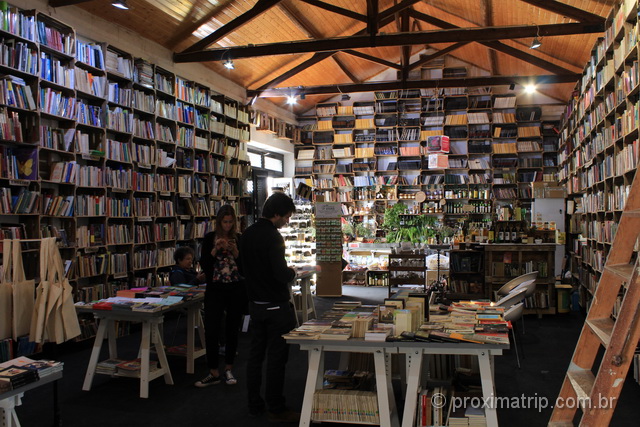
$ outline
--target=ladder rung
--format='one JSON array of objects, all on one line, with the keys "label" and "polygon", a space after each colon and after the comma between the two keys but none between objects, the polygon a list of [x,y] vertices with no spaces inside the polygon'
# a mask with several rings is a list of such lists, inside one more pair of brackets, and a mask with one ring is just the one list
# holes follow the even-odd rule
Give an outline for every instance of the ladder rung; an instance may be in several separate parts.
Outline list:
[{"label": "ladder rung", "polygon": [[611,337],[615,323],[612,318],[601,318],[597,319],[587,319],[586,322],[591,329],[599,338],[603,346],[608,347]]},{"label": "ladder rung", "polygon": [[620,277],[628,283],[630,280],[634,269],[634,265],[630,264],[616,264],[612,265],[608,265],[604,267],[614,274]]},{"label": "ladder rung", "polygon": [[640,217],[640,210],[638,209],[633,209],[635,210],[624,211],[622,215],[624,216],[633,217]]},{"label": "ladder rung", "polygon": [[595,377],[590,370],[572,367],[567,371],[567,376],[571,383],[575,392],[576,392],[578,402],[584,411],[584,403],[589,401],[590,397],[595,381]]}]

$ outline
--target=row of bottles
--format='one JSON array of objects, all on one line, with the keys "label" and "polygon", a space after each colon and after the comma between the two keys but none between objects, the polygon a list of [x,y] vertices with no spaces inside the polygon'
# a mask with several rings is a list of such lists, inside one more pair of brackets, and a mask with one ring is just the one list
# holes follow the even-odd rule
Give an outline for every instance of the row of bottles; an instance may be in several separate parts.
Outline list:
[{"label": "row of bottles", "polygon": [[354,188],[354,192],[353,197],[354,200],[371,200],[376,198],[376,196],[375,187],[356,187],[358,188]]},{"label": "row of bottles", "polygon": [[446,199],[482,199],[487,200],[491,199],[491,191],[487,188],[479,188],[457,188],[449,189],[444,191],[444,195]]},{"label": "row of bottles", "polygon": [[[468,204],[462,203],[447,203],[445,206],[445,213],[453,214],[474,213],[490,214],[492,211],[492,206],[490,202],[472,202]],[[473,207],[472,211],[464,206],[469,206]]]},{"label": "row of bottles", "polygon": [[493,239],[489,238],[496,243],[519,243],[527,239],[528,234],[526,228],[522,223],[518,224],[502,223],[498,223],[493,231]]}]

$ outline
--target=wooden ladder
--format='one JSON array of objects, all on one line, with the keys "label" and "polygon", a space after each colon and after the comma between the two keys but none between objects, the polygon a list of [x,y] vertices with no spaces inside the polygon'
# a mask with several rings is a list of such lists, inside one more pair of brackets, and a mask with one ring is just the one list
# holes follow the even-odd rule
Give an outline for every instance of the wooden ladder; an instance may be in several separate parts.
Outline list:
[{"label": "wooden ladder", "polygon": [[[611,249],[609,253],[588,314],[552,414],[549,426],[573,426],[573,419],[578,406],[583,410],[580,426],[604,426],[609,425],[640,337],[640,319],[638,319],[640,299],[640,279],[638,259],[633,260],[635,247],[640,233],[640,180],[634,178]],[[612,311],[622,286],[627,289],[616,320],[612,319]],[[596,375],[591,372],[601,345],[606,349]]]}]

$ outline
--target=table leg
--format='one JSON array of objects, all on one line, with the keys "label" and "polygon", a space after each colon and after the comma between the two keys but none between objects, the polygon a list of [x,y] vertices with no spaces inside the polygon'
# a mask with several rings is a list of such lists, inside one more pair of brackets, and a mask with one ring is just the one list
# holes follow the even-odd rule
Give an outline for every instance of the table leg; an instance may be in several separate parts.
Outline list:
[{"label": "table leg", "polygon": [[165,373],[163,374],[166,384],[172,385],[174,384],[167,359],[162,337],[163,337],[163,333],[159,327],[164,324],[162,323],[153,323],[152,334],[151,340],[155,347],[157,355],[161,366]]},{"label": "table leg", "polygon": [[150,355],[151,327],[150,323],[147,321],[142,322],[142,335],[140,349],[141,366],[140,377],[140,398],[148,398],[149,378],[149,371],[150,365],[149,361]]},{"label": "table leg", "polygon": [[98,329],[94,343],[90,359],[82,389],[83,390],[88,392],[91,388],[93,379],[100,354],[102,345],[103,342],[107,333],[107,329],[111,321],[104,319],[96,318],[96,321],[99,321]]},{"label": "table leg", "polygon": [[198,330],[198,333],[202,349],[206,351],[206,346],[205,333],[204,324],[201,312],[199,306],[196,312],[197,319],[196,322]]},{"label": "table leg", "polygon": [[389,371],[386,369],[385,352],[382,350],[376,350],[374,353],[375,375],[378,399],[380,422],[380,427],[396,427],[399,425],[397,416],[397,412],[395,409],[395,403]]},{"label": "table leg", "polygon": [[195,333],[195,323],[196,311],[200,308],[194,304],[188,308],[187,315],[187,361],[186,372],[190,374],[194,373]]},{"label": "table leg", "polygon": [[0,400],[0,408],[3,412],[2,425],[4,427],[20,427],[21,425],[17,416],[15,409],[16,406],[20,406],[22,403],[21,399],[24,395],[24,392],[16,395],[9,398]]},{"label": "table leg", "polygon": [[417,401],[423,358],[422,351],[416,350],[406,354],[407,374],[407,381],[404,408],[402,420],[402,427],[410,427],[414,425],[417,408]]},{"label": "table leg", "polygon": [[307,296],[309,289],[309,278],[304,278],[300,280],[301,301],[302,317],[303,323],[308,321],[308,303]]},{"label": "table leg", "polygon": [[117,350],[117,343],[116,345],[117,334],[116,321],[112,320],[109,320],[107,338],[108,341],[109,357],[113,359],[118,359]]},{"label": "table leg", "polygon": [[311,417],[314,394],[317,389],[322,389],[324,358],[324,353],[322,345],[308,350],[309,356],[308,371],[300,420],[299,427],[307,427],[311,425]]},{"label": "table leg", "polygon": [[487,423],[487,427],[498,427],[497,412],[495,406],[495,388],[493,375],[492,358],[488,351],[481,351],[478,356],[483,395],[484,399],[490,403],[485,409],[485,414]]}]

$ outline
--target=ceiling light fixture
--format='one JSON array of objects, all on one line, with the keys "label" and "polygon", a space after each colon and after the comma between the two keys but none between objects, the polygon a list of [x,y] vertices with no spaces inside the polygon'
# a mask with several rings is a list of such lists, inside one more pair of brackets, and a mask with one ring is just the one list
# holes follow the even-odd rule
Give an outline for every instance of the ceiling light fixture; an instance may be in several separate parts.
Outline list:
[{"label": "ceiling light fixture", "polygon": [[296,97],[293,95],[288,95],[286,103],[289,105],[295,105],[297,102]]},{"label": "ceiling light fixture", "polygon": [[342,101],[347,101],[351,99],[350,95],[346,94],[343,94],[341,98]]},{"label": "ceiling light fixture", "polygon": [[525,91],[525,93],[530,94],[532,94],[536,92],[536,86],[533,84],[529,84],[524,87]]},{"label": "ceiling light fixture", "polygon": [[235,67],[233,61],[231,59],[227,59],[223,64],[225,68],[230,69],[235,69]]},{"label": "ceiling light fixture", "polygon": [[111,5],[119,9],[126,10],[130,9],[129,8],[129,6],[127,4],[126,0],[116,0],[111,3]]},{"label": "ceiling light fixture", "polygon": [[540,36],[539,26],[536,23],[537,30],[537,34],[534,38],[530,46],[530,49],[535,49],[539,48],[542,44]]},{"label": "ceiling light fixture", "polygon": [[511,83],[509,86],[509,90],[513,91],[515,88],[515,83]]}]

